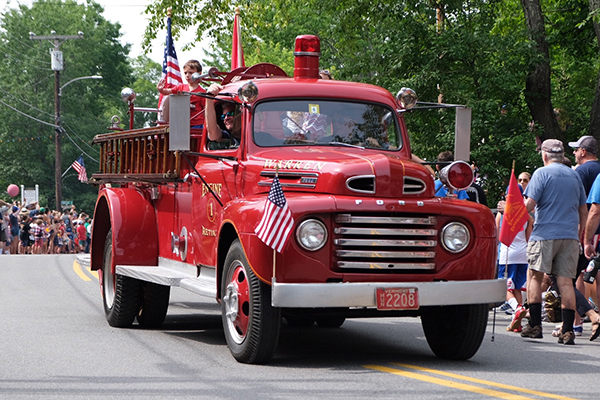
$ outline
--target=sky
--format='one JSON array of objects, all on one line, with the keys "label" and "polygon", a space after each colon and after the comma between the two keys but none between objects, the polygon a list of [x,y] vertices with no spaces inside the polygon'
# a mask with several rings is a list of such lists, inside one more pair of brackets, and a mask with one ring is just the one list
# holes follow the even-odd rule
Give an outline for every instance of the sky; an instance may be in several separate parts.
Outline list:
[{"label": "sky", "polygon": [[[120,23],[123,35],[121,39],[122,43],[128,43],[132,44],[131,50],[130,54],[132,58],[142,54],[141,43],[144,31],[148,23],[147,17],[143,12],[149,0],[96,0],[96,2],[102,5],[105,9],[104,16],[108,21]],[[190,51],[183,52],[181,49],[185,43],[191,42],[194,36],[194,31],[187,31],[175,42],[175,46],[180,66],[190,59],[196,59],[200,60],[204,55],[199,44]],[[152,43],[151,52],[147,55],[153,60],[162,64],[164,53],[164,44],[167,30],[157,33],[157,38]]]},{"label": "sky", "polygon": [[[120,23],[122,36],[120,42],[132,44],[130,55],[133,59],[142,53],[141,43],[144,31],[148,23],[147,17],[143,12],[149,0],[94,0],[105,8],[103,15],[108,21]],[[184,52],[181,49],[185,43],[191,42],[194,36],[193,31],[185,31],[175,43],[175,47],[180,65],[183,65],[188,59],[196,59],[201,60],[205,54],[202,51],[202,45],[198,44],[192,50]],[[162,64],[164,51],[164,43],[166,35],[166,30],[158,33],[158,38],[151,42],[151,51],[147,56],[158,63]],[[32,0],[0,0],[0,11],[5,9],[8,4],[8,8],[15,7],[19,4],[31,5]],[[39,35],[50,34],[50,32],[35,32]],[[78,3],[85,3],[85,1],[78,0]]]}]

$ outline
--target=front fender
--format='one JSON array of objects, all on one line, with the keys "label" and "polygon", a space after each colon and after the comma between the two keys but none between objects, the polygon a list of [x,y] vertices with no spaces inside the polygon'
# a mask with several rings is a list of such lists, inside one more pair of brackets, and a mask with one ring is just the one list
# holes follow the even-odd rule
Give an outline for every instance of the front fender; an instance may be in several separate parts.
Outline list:
[{"label": "front fender", "polygon": [[105,188],[100,190],[94,213],[92,232],[91,255],[91,270],[99,270],[102,266],[105,243],[108,232],[112,227],[113,262],[112,269],[117,265],[158,265],[158,232],[154,207],[148,199],[138,190],[126,188]]},{"label": "front fender", "polygon": [[[256,195],[229,202],[224,209],[224,225],[235,227],[236,235],[240,240],[251,269],[264,282],[270,284],[273,272],[274,251],[259,239],[254,231],[262,218],[264,211],[266,195]],[[286,194],[288,204],[293,213],[294,227],[282,254],[276,254],[277,262],[281,263],[284,256],[295,259],[320,268],[327,268],[331,256],[326,249],[317,253],[308,253],[302,250],[295,244],[294,234],[297,224],[303,220],[306,215],[321,216],[326,221],[329,214],[335,212],[337,208],[334,197],[330,195],[295,193],[291,192]],[[223,232],[230,232],[221,228],[220,236],[224,237]]]}]

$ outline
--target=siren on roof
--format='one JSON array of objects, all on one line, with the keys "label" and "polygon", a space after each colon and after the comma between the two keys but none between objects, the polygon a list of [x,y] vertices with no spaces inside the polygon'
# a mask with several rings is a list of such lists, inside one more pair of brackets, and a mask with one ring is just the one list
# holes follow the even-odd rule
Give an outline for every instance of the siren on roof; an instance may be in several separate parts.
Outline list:
[{"label": "siren on roof", "polygon": [[301,35],[296,37],[294,54],[295,58],[294,65],[294,78],[319,79],[320,40],[318,36],[312,35]]}]

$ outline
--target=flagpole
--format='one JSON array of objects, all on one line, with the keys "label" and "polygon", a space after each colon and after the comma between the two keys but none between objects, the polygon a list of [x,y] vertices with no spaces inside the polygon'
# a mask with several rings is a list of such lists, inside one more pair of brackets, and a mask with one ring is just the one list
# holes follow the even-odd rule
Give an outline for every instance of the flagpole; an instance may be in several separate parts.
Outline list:
[{"label": "flagpole", "polygon": [[276,164],[276,169],[267,198],[265,202],[263,214],[261,219],[254,230],[260,240],[273,249],[273,280],[275,280],[276,274],[276,252],[283,252],[294,226],[294,219],[291,211],[287,203],[278,175],[278,170],[280,166]]},{"label": "flagpole", "polygon": [[[507,279],[508,275],[508,270],[507,272],[509,250],[510,246],[506,246],[505,244],[506,248],[505,267],[504,274],[504,278]],[[514,159],[512,160],[511,177],[514,173],[516,162],[516,160]]]},{"label": "flagpole", "polygon": [[70,165],[61,176],[62,179],[72,167],[72,165]]},{"label": "flagpole", "polygon": [[[273,276],[272,281],[275,282],[276,280],[276,250],[277,249],[273,248]],[[278,174],[279,164],[276,164],[275,171],[275,178],[279,177],[278,176]]]},{"label": "flagpole", "polygon": [[[72,163],[65,171],[61,176],[61,180],[63,178],[72,167]],[[79,157],[78,156],[77,160],[82,157],[83,157],[83,153],[81,153]]]}]

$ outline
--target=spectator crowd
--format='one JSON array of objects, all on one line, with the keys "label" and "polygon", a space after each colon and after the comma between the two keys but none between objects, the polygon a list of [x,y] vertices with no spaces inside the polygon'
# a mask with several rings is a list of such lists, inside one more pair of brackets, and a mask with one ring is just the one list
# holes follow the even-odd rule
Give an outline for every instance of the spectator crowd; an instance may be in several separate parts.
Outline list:
[{"label": "spectator crowd", "polygon": [[0,255],[7,254],[62,254],[89,253],[92,220],[88,215],[82,212],[78,213],[74,205],[69,210],[58,211],[39,206],[38,202],[28,204],[23,206],[17,201],[10,203],[0,200]]},{"label": "spectator crowd", "polygon": [[[501,233],[506,201],[498,203],[498,213],[496,220],[499,238],[498,277],[507,279],[507,290],[506,301],[500,309],[513,317],[506,329],[527,338],[539,339],[543,337],[542,321],[560,322],[551,334],[562,344],[571,345],[575,343],[575,337],[583,335],[583,321],[591,322],[590,342],[600,337],[600,316],[597,305],[600,295],[600,280],[582,279],[589,261],[600,253],[600,165],[597,140],[591,136],[584,136],[577,141],[568,143],[573,150],[575,165],[565,156],[563,143],[555,139],[549,139],[540,144],[540,153],[544,166],[538,169],[531,175],[527,172],[520,173],[518,181],[511,175],[512,184],[507,190],[512,210],[522,203],[522,212],[510,214],[512,219],[507,225],[519,225],[510,239]],[[436,196],[443,197],[451,196],[458,199],[483,203],[481,196],[473,196],[465,190],[451,191],[436,180]],[[451,152],[442,152],[438,157],[438,164],[454,161]],[[527,323],[522,324],[522,319],[528,319]]]}]

